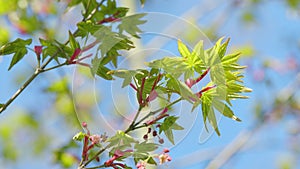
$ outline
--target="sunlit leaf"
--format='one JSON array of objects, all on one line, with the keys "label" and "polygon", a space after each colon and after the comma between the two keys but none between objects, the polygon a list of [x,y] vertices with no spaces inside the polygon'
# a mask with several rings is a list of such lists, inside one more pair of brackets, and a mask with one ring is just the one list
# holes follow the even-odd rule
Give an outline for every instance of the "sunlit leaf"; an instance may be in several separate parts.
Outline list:
[{"label": "sunlit leaf", "polygon": [[180,40],[178,40],[178,49],[182,57],[187,58],[190,54],[190,52],[186,45]]},{"label": "sunlit leaf", "polygon": [[167,129],[169,130],[164,130],[164,133],[170,142],[174,145],[175,145],[174,137],[172,129]]},{"label": "sunlit leaf", "polygon": [[80,48],[79,44],[75,39],[74,35],[69,31],[69,42],[72,49],[74,50],[78,48]]},{"label": "sunlit leaf", "polygon": [[174,140],[173,130],[183,130],[184,128],[175,122],[178,120],[178,117],[172,116],[168,116],[170,117],[165,118],[163,122],[160,127],[159,133],[164,132],[164,133],[168,139],[172,144],[176,144],[174,142]]},{"label": "sunlit leaf", "polygon": [[88,35],[89,34],[93,34],[103,27],[102,25],[97,25],[92,23],[92,22],[87,21],[85,22],[79,22],[77,25],[78,29],[74,36],[77,37],[77,36],[82,37],[84,37]]},{"label": "sunlit leaf", "polygon": [[109,141],[110,145],[111,146],[116,146],[114,145],[122,146],[120,145],[130,146],[131,143],[137,143],[137,141],[129,135],[122,131],[117,131],[117,133],[112,137],[107,140],[108,143]]},{"label": "sunlit leaf", "polygon": [[165,118],[163,123],[161,124],[160,129],[160,133],[163,131],[165,131],[169,129],[170,129],[170,128],[174,123],[175,125],[175,123],[178,118],[178,117],[177,117],[172,116]]},{"label": "sunlit leaf", "polygon": [[162,69],[166,72],[177,78],[178,77],[184,73],[188,70],[188,64],[187,64],[184,62],[184,58],[180,57],[164,57],[163,59],[155,60],[151,62],[147,63],[146,63],[149,67],[158,69]]},{"label": "sunlit leaf", "polygon": [[231,109],[225,104],[220,101],[216,100],[213,101],[213,106],[221,113],[225,116],[232,119],[240,122],[241,120],[237,117],[236,117]]},{"label": "sunlit leaf", "polygon": [[220,131],[219,131],[216,119],[214,110],[212,106],[210,105],[209,104],[210,108],[211,109],[209,109],[207,117],[209,122],[214,129],[216,133],[220,136]]},{"label": "sunlit leaf", "polygon": [[77,133],[74,137],[73,135],[73,140],[78,141],[82,141],[86,135],[85,133],[81,132]]},{"label": "sunlit leaf", "polygon": [[95,74],[107,80],[111,80],[113,79],[111,74],[107,73],[112,70],[110,70],[110,69],[101,64],[101,62],[102,60],[96,57],[93,59],[92,60],[92,64],[91,71],[94,76]]}]

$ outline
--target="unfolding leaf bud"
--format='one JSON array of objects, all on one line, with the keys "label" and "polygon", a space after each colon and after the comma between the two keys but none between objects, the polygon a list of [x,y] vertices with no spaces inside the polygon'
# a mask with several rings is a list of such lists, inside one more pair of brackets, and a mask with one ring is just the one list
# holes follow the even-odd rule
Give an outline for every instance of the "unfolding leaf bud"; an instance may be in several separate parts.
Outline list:
[{"label": "unfolding leaf bud", "polygon": [[36,54],[38,60],[40,60],[40,54],[41,56],[43,46],[34,46],[34,50]]}]

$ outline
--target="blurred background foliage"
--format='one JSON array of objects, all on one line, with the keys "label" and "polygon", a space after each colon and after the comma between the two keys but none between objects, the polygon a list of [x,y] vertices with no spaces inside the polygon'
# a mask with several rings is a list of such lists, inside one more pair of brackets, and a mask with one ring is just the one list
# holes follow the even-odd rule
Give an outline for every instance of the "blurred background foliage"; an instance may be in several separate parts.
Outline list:
[{"label": "blurred background foliage", "polygon": [[[184,2],[177,0],[154,1],[148,0],[142,9],[140,1],[117,2],[121,5],[129,6],[133,12],[162,12],[174,14],[182,17],[199,26],[212,42],[222,36],[231,37],[232,41],[231,51],[241,51],[244,57],[242,62],[248,66],[246,74],[247,82],[254,91],[250,101],[239,106],[236,110],[241,112],[244,125],[238,127],[222,145],[218,141],[216,145],[226,147],[242,131],[246,130],[257,139],[247,142],[242,142],[242,147],[249,143],[251,147],[245,150],[241,148],[233,152],[222,168],[243,168],[252,167],[290,169],[300,167],[300,95],[299,91],[300,81],[299,67],[300,49],[300,0],[283,0],[279,2],[264,0],[234,0],[228,1],[188,0]],[[96,124],[94,130],[96,132],[112,131],[116,128],[121,128],[125,126],[124,116],[131,115],[125,113],[130,111],[129,105],[121,100],[128,100],[125,93],[119,92],[117,104],[119,104],[117,110],[112,103],[105,102],[105,97],[110,87],[104,80],[93,80],[87,68],[71,68],[67,67],[44,75],[36,80],[9,109],[0,116],[0,168],[59,168],[66,168],[75,167],[80,147],[71,141],[74,133],[81,130],[80,122],[84,121],[91,122],[99,118],[97,112],[100,108],[104,115],[110,117],[107,124]],[[71,8],[66,7],[70,0],[55,1],[51,0],[0,0],[0,46],[18,37],[34,37],[36,44],[39,37],[47,39],[52,38],[60,40],[67,39],[69,29],[74,30],[77,21],[81,19],[81,7]],[[6,100],[19,86],[33,69],[33,52],[32,56],[28,55],[25,62],[10,72],[6,72],[10,58],[1,58],[0,74],[1,78],[0,87],[0,96],[1,102]],[[185,161],[187,168],[211,165],[215,162],[213,156],[208,159],[191,162],[178,152],[172,166],[176,166],[176,158]],[[197,42],[198,32],[191,28],[180,32],[190,44]],[[241,155],[245,151],[251,151],[252,147],[262,147],[263,154],[251,156]],[[284,148],[278,153],[268,154],[272,146]],[[272,156],[265,159],[273,165],[262,164],[258,165],[248,163],[260,163],[264,156]],[[230,135],[230,128],[222,126],[224,134]],[[265,20],[266,15],[274,15],[273,21]],[[97,84],[99,92],[91,90],[95,86],[87,81]],[[192,15],[184,15],[195,8],[197,12]],[[222,137],[211,140],[212,144],[219,140],[223,141]],[[275,10],[278,5],[282,7],[284,12]],[[276,138],[280,140],[277,146]],[[180,27],[175,27],[171,29],[180,29]],[[246,156],[252,159],[245,160]],[[199,155],[204,155],[201,150]],[[270,37],[269,32],[274,33]],[[256,149],[255,153],[260,152]],[[269,136],[270,132],[274,134]]]}]

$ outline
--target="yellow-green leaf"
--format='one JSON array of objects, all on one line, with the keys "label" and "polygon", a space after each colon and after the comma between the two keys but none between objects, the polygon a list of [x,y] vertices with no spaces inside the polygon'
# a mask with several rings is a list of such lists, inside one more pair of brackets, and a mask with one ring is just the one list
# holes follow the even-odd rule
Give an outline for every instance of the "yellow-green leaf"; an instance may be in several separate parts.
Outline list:
[{"label": "yellow-green leaf", "polygon": [[178,40],[178,49],[182,57],[187,58],[190,54],[190,52],[186,45],[180,40]]},{"label": "yellow-green leaf", "polygon": [[227,117],[233,119],[233,120],[241,122],[241,120],[239,118],[235,116],[232,110],[224,103],[220,101],[216,100],[214,100],[213,103],[213,105],[216,109],[217,110],[222,114]]}]

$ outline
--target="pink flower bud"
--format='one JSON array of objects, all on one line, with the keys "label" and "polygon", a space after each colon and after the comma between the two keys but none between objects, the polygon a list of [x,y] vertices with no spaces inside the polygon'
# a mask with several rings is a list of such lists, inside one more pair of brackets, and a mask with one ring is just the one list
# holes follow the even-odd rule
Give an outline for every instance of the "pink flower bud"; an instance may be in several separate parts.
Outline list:
[{"label": "pink flower bud", "polygon": [[82,125],[85,129],[87,127],[87,123],[86,122],[82,122]]},{"label": "pink flower bud", "polygon": [[34,50],[37,56],[40,56],[41,55],[43,46],[34,46]]}]

